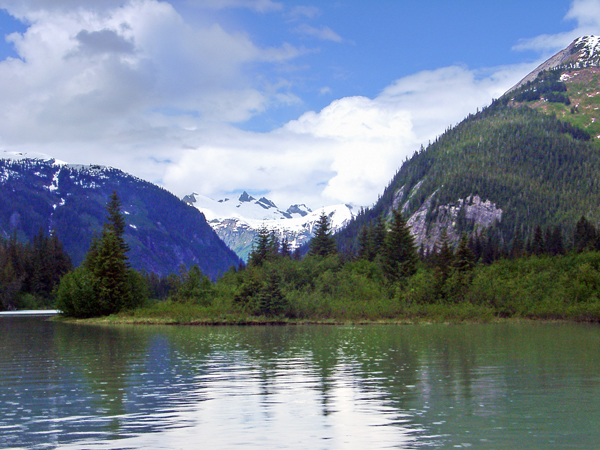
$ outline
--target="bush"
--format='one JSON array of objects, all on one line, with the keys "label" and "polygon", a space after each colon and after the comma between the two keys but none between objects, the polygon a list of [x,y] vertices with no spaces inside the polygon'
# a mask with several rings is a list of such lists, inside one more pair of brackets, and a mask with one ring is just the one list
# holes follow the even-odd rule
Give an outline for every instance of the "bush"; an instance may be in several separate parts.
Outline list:
[{"label": "bush", "polygon": [[83,267],[80,267],[62,277],[57,293],[56,308],[68,317],[83,318],[93,317],[112,313],[109,307],[98,297],[98,280]]}]

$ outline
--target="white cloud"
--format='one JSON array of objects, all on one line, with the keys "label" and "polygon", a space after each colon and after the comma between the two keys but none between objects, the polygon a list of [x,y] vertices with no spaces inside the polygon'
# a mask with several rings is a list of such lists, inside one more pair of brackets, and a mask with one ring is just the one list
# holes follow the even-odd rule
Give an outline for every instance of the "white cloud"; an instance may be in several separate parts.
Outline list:
[{"label": "white cloud", "polygon": [[[0,91],[0,100],[4,106],[0,112],[0,141],[4,144],[42,143],[60,140],[108,138],[130,133],[133,122],[139,129],[155,127],[150,121],[152,112],[186,113],[203,121],[232,122],[243,121],[283,99],[287,104],[293,96],[285,90],[273,89],[253,75],[252,66],[258,64],[281,64],[299,55],[301,51],[287,44],[277,48],[259,48],[245,34],[225,32],[218,24],[206,27],[191,27],[168,3],[151,0],[128,2],[122,6],[100,12],[79,8],[70,11],[34,9],[24,11],[22,3],[15,7],[31,25],[23,34],[14,33],[8,37],[20,58],[0,61],[0,83],[11,88]],[[12,13],[11,4],[5,4]]]},{"label": "white cloud", "polygon": [[292,29],[292,31],[303,35],[314,37],[318,39],[331,41],[335,42],[340,43],[344,41],[342,37],[326,26],[319,28],[314,27],[307,24],[302,24]]},{"label": "white cloud", "polygon": [[181,194],[196,190],[217,199],[223,197],[230,191],[241,189],[273,192],[273,200],[284,207],[293,202],[305,202],[313,207],[340,202],[368,205],[373,203],[405,159],[424,144],[441,134],[448,125],[457,123],[468,114],[489,103],[492,98],[500,96],[535,65],[499,68],[484,75],[461,67],[451,67],[419,73],[396,81],[375,98],[349,97],[336,100],[319,112],[308,112],[271,133],[251,133],[230,130],[227,136],[182,153],[181,159],[168,166],[164,180],[165,184]]}]

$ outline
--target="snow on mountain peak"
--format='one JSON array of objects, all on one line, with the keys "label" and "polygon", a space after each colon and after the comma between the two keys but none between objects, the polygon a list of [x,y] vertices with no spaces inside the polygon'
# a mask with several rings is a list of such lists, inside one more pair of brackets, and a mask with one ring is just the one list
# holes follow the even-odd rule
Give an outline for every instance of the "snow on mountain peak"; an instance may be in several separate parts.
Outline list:
[{"label": "snow on mountain peak", "polygon": [[217,233],[241,258],[246,259],[251,248],[254,237],[258,229],[264,226],[275,232],[279,239],[286,238],[293,249],[297,248],[310,240],[319,217],[323,213],[329,217],[331,229],[337,231],[348,223],[354,215],[352,206],[342,204],[327,206],[314,211],[303,204],[293,204],[285,211],[278,208],[275,203],[264,197],[257,200],[244,191],[236,201],[222,200],[217,201],[205,196],[195,193],[184,196],[182,200],[200,210]]},{"label": "snow on mountain peak", "polygon": [[574,44],[574,49],[579,52],[579,61],[582,62],[590,60],[597,58],[600,54],[600,36],[588,35],[590,36],[583,36],[577,39]]}]

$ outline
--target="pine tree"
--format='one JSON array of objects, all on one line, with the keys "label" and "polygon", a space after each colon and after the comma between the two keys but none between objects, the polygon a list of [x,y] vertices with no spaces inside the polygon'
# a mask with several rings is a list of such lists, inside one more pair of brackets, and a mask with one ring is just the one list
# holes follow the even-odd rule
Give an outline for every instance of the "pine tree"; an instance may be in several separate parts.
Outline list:
[{"label": "pine tree", "polygon": [[545,252],[545,244],[542,229],[539,225],[535,229],[532,244],[532,253],[539,256]]},{"label": "pine tree", "polygon": [[328,217],[327,217],[323,211],[317,223],[314,235],[309,244],[310,248],[309,255],[325,257],[336,253],[337,252],[335,239],[332,234],[330,228]]},{"label": "pine tree", "polygon": [[379,215],[376,220],[375,224],[372,231],[372,243],[374,255],[373,258],[374,258],[382,251],[384,244],[387,231],[386,225],[383,216]]},{"label": "pine tree", "polygon": [[411,276],[416,272],[416,267],[418,259],[413,237],[410,233],[409,227],[400,211],[396,209],[393,212],[393,220],[390,230],[386,236],[382,254],[382,268],[387,279],[391,283],[396,282]]},{"label": "pine tree", "polygon": [[114,190],[106,207],[107,213],[105,227],[115,235],[124,253],[128,252],[129,248],[124,239],[124,235],[126,224],[124,216],[122,212],[122,205],[116,191]]},{"label": "pine tree", "polygon": [[291,247],[291,245],[287,237],[284,237],[281,242],[280,255],[285,258],[290,258],[292,254]]}]

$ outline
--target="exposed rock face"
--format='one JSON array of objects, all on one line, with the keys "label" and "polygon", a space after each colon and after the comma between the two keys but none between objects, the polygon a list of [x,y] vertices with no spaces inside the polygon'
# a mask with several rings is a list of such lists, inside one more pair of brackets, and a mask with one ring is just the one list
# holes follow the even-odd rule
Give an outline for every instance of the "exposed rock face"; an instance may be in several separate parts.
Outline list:
[{"label": "exposed rock face", "polygon": [[[458,199],[456,203],[443,205],[439,205],[432,210],[432,201],[438,190],[427,198],[421,207],[410,216],[407,222],[410,227],[418,247],[424,246],[429,251],[439,240],[442,232],[445,228],[451,242],[456,243],[460,237],[458,230],[458,221],[462,220],[471,222],[475,229],[483,229],[491,226],[495,223],[501,221],[503,211],[488,199],[484,201],[477,195],[472,195],[464,199]],[[433,217],[433,220],[428,220],[428,217]]]}]

